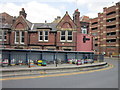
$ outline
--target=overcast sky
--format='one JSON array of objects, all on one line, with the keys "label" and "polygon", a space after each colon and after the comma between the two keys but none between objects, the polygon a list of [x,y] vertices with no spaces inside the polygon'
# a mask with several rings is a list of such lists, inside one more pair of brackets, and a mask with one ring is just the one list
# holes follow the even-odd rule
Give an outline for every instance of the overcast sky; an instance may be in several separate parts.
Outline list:
[{"label": "overcast sky", "polygon": [[85,15],[90,17],[91,18],[97,17],[98,13],[103,11],[104,6],[105,7],[108,7],[114,5],[115,5],[116,2],[119,2],[119,0],[1,0],[0,3],[0,13],[5,12],[6,12],[11,15],[14,16],[18,16],[19,14],[19,10],[20,12],[21,8],[24,8],[27,14],[27,19],[32,22],[35,23],[40,23],[45,21],[46,20],[48,21],[46,22],[51,22],[58,16],[59,16],[63,17],[66,11],[68,11],[69,14],[72,18],[72,16],[74,12],[74,10],[78,8],[81,14],[80,16],[81,16]]}]

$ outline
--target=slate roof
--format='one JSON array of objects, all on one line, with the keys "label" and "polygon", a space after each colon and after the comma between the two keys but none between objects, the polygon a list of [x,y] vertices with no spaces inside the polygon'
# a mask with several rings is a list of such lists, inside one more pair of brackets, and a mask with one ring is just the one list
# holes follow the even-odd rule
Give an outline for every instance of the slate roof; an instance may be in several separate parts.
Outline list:
[{"label": "slate roof", "polygon": [[31,29],[31,30],[42,29],[48,29],[48,28],[54,31],[56,31],[57,30],[56,25],[57,27],[57,23],[33,23]]},{"label": "slate roof", "polygon": [[6,23],[7,24],[0,23],[0,28],[3,29],[10,29],[11,27],[11,25]]}]

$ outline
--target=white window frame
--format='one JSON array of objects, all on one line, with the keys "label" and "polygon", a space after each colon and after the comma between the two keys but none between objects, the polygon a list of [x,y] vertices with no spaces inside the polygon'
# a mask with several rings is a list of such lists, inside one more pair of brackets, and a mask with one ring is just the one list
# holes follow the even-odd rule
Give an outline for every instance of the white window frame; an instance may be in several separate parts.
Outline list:
[{"label": "white window frame", "polygon": [[64,36],[62,34],[62,30],[60,33],[60,40],[61,42],[65,42],[66,40],[66,30],[65,33],[65,40],[61,40],[61,36]]},{"label": "white window frame", "polygon": [[[39,36],[38,34],[38,39],[39,41],[43,41],[43,31],[40,31],[38,32]],[[42,36],[42,40],[40,40],[40,36]],[[40,32],[42,32],[42,35],[40,35]]]},{"label": "white window frame", "polygon": [[[19,44],[19,42],[20,41],[16,42],[16,33],[19,32],[20,35],[20,32],[18,31],[15,31],[15,44]],[[19,39],[19,36],[18,37]]]},{"label": "white window frame", "polygon": [[[67,38],[67,42],[72,42],[73,40],[73,32],[72,30],[72,35],[68,35],[69,30],[68,32],[67,30],[67,36],[66,34]],[[68,40],[68,36],[72,36],[72,40]]]},{"label": "white window frame", "polygon": [[82,34],[87,34],[87,28],[82,27],[81,30],[82,30]]},{"label": "white window frame", "polygon": [[[7,41],[7,31],[3,31],[3,37],[4,41]],[[6,32],[6,35],[5,34]],[[6,40],[5,38],[6,37]]]},{"label": "white window frame", "polygon": [[[44,40],[44,41],[48,42],[48,40],[50,38],[48,36],[49,36],[49,32],[47,30],[47,33],[48,34],[46,35],[45,34],[46,31],[43,31],[44,33],[43,32],[44,36],[43,34]],[[46,36],[48,37],[48,39],[46,40],[45,39]]]},{"label": "white window frame", "polygon": [[[38,37],[38,41],[41,41],[48,42],[49,38],[49,30],[48,32],[47,30],[48,35],[45,35],[45,33],[46,31],[39,31],[38,34],[39,34]],[[45,40],[45,37],[48,36],[48,40]],[[42,40],[40,40],[40,36],[42,36]],[[40,32],[42,32],[42,35],[40,35]]]},{"label": "white window frame", "polygon": [[72,33],[72,40],[68,40],[68,35],[69,37],[68,32],[69,31],[65,31],[65,40],[61,40],[61,38],[62,34],[61,36],[62,32],[60,32],[60,41],[63,42],[72,42],[73,40],[73,30]]},{"label": "white window frame", "polygon": [[[25,34],[25,32],[23,31],[20,31],[19,33],[20,37],[19,35],[20,40],[20,44],[24,44],[25,41],[26,40],[24,40],[24,42],[22,42],[22,38],[24,37],[24,39],[25,39]],[[24,33],[24,36],[23,35],[22,37],[22,32]]]}]

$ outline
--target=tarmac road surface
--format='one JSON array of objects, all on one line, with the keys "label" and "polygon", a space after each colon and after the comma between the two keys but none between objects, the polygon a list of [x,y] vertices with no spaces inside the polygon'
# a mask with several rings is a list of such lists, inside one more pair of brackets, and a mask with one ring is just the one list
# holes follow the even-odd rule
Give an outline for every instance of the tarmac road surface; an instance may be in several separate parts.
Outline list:
[{"label": "tarmac road surface", "polygon": [[118,61],[110,58],[109,58],[105,60],[107,61],[105,62],[107,62],[113,65],[113,67],[111,68],[106,69],[102,70],[87,72],[83,72],[83,73],[78,72],[67,74],[69,73],[65,74],[58,74],[49,76],[49,75],[47,76],[43,76],[45,75],[41,76],[40,75],[36,76],[32,76],[22,77],[23,78],[19,77],[14,78],[16,79],[10,80],[12,79],[7,79],[2,81],[2,88],[118,88]]}]

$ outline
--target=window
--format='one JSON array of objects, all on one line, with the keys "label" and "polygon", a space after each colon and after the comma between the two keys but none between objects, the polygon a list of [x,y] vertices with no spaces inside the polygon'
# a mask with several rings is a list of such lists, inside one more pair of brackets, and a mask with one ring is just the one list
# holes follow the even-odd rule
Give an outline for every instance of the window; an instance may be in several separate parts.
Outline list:
[{"label": "window", "polygon": [[39,31],[39,41],[48,41],[48,31]]},{"label": "window", "polygon": [[97,33],[92,33],[93,36],[97,36],[99,34]]},{"label": "window", "polygon": [[21,33],[20,36],[21,40],[20,38],[21,41],[19,42],[24,43],[24,32],[22,31],[23,32],[19,32]]},{"label": "window", "polygon": [[71,42],[72,38],[72,31],[68,31],[68,40],[70,40]]},{"label": "window", "polygon": [[116,20],[116,18],[110,18],[112,19],[107,19],[106,22],[111,22]]},{"label": "window", "polygon": [[44,31],[44,41],[48,41],[48,31]]},{"label": "window", "polygon": [[108,39],[110,40],[106,40],[106,42],[111,43],[112,42],[116,42],[116,39]]},{"label": "window", "polygon": [[16,31],[15,34],[15,43],[18,44],[19,42],[19,31]]},{"label": "window", "polygon": [[39,41],[43,41],[43,31],[40,31],[39,34]]},{"label": "window", "polygon": [[97,30],[99,28],[97,27],[93,28],[91,29],[93,30]]},{"label": "window", "polygon": [[65,42],[65,31],[61,31],[61,41],[63,41],[64,40]]},{"label": "window", "polygon": [[116,35],[116,32],[109,32],[111,33],[107,33],[107,36]]},{"label": "window", "polygon": [[115,28],[117,26],[115,25],[109,25],[111,26],[107,26],[107,29]]},{"label": "window", "polygon": [[108,48],[116,48],[116,46],[105,46]]},{"label": "window", "polygon": [[24,44],[24,31],[16,31],[15,34],[15,44]]},{"label": "window", "polygon": [[93,22],[95,23],[91,23],[93,24],[91,25],[98,24],[98,22]]},{"label": "window", "polygon": [[0,41],[2,41],[2,30],[0,30]]},{"label": "window", "polygon": [[71,43],[72,39],[72,35],[73,37],[72,32],[73,31],[61,31],[61,41],[65,41],[63,42],[68,41],[69,42],[70,41]]},{"label": "window", "polygon": [[83,34],[87,34],[87,28],[81,28]]},{"label": "window", "polygon": [[8,40],[7,39],[7,31],[4,31],[4,41]]},{"label": "window", "polygon": [[98,41],[98,38],[95,38],[95,41]]},{"label": "window", "polygon": [[113,11],[106,14],[108,16],[116,13],[117,12]]},{"label": "window", "polygon": [[98,44],[95,44],[95,46],[98,46]]},{"label": "window", "polygon": [[7,31],[4,31],[0,30],[0,41],[4,40],[5,42],[7,38]]}]

